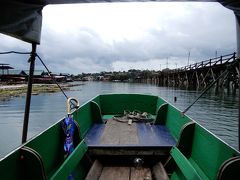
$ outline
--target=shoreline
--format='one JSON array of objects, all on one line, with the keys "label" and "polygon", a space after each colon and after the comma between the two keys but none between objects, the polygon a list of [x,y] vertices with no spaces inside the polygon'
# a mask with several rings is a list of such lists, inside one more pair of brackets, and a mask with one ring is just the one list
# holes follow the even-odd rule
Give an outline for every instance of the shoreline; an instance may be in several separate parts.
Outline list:
[{"label": "shoreline", "polygon": [[[27,91],[27,84],[20,84],[6,85],[0,84],[0,101],[3,101],[13,97],[16,97],[25,96]],[[37,95],[41,93],[54,93],[59,92],[61,91],[57,85],[55,84],[33,84],[32,91],[32,95]],[[83,83],[81,84],[71,84],[65,83],[67,84],[60,84],[61,88],[66,91],[69,91],[71,87],[77,86],[84,85]]]}]

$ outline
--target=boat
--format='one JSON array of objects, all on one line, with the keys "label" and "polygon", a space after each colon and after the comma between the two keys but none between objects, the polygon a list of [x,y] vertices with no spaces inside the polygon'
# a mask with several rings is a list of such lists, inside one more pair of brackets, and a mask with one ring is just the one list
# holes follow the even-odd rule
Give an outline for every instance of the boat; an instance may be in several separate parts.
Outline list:
[{"label": "boat", "polygon": [[[17,38],[32,44],[32,49],[29,60],[30,64],[22,139],[22,145],[0,160],[0,179],[32,179],[36,180],[81,179],[93,180],[98,179],[143,179],[147,180],[152,179],[188,179],[192,180],[203,179],[218,180],[233,179],[240,179],[240,153],[227,144],[169,103],[157,96],[141,94],[105,94],[99,95],[80,106],[77,100],[71,97],[67,101],[67,116],[27,142],[27,135],[35,57],[39,57],[36,52],[37,45],[40,44],[42,18],[41,13],[44,6],[50,4],[68,3],[105,2],[96,0],[85,1],[81,0],[38,0],[34,1],[22,0],[0,1],[0,32]],[[240,56],[240,3],[236,1],[221,0],[221,4],[235,12],[237,26],[237,40],[238,44],[237,55]],[[110,0],[109,2],[115,2],[115,0]]]},{"label": "boat", "polygon": [[[65,136],[62,126],[63,119],[58,122],[34,138],[24,144],[1,160],[0,165],[0,173],[1,179],[68,179],[70,174],[76,179],[169,179],[233,179],[240,176],[240,156],[239,152],[232,148],[208,131],[203,127],[170,104],[163,99],[156,96],[139,94],[104,94],[93,98],[75,110],[72,114],[76,128],[74,135],[74,151],[65,159],[65,153],[63,149]],[[140,118],[125,112],[145,113],[149,117]],[[124,113],[126,117],[124,120]]]}]

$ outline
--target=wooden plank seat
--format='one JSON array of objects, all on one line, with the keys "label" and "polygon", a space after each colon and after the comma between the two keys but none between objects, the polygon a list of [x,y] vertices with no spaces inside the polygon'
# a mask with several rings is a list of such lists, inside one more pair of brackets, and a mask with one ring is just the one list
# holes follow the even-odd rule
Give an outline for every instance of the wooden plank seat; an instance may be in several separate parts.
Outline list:
[{"label": "wooden plank seat", "polygon": [[[135,95],[130,96],[122,94],[116,97],[112,95],[102,95],[96,98],[91,101],[91,108],[93,116],[92,123],[88,125],[88,129],[84,129],[81,131],[87,145],[88,145],[90,154],[107,155],[153,155],[151,154],[160,155],[168,155],[172,147],[176,145],[176,141],[179,141],[181,127],[185,124],[192,121],[187,118],[182,116],[180,112],[167,104],[164,100],[153,96]],[[130,126],[125,123],[113,121],[115,115],[122,115],[125,110],[145,112],[151,114],[154,120],[151,122],[152,126],[148,123],[134,123]]]},{"label": "wooden plank seat", "polygon": [[168,177],[165,170],[164,170],[163,166],[160,161],[155,165],[152,167],[147,165],[139,166],[137,167],[129,164],[121,165],[117,165],[105,164],[99,161],[100,160],[95,160],[86,177],[85,176],[85,180],[153,180],[151,179],[160,180],[168,180]]},{"label": "wooden plank seat", "polygon": [[[89,149],[90,153],[94,151],[96,153],[103,155],[109,154],[109,150],[113,153],[117,155],[119,151],[126,150],[130,150],[126,155],[131,152],[131,150],[137,149],[141,149],[143,151],[140,153],[147,153],[147,150],[151,155],[154,150],[158,150],[154,153],[164,154],[168,153],[172,147],[176,145],[176,141],[171,135],[167,128],[163,125],[152,125],[148,123],[132,123],[130,126],[126,123],[120,122],[113,120],[108,120],[106,124],[94,124],[92,128],[90,129],[85,137],[85,141]],[[112,151],[114,148],[115,152]]]}]

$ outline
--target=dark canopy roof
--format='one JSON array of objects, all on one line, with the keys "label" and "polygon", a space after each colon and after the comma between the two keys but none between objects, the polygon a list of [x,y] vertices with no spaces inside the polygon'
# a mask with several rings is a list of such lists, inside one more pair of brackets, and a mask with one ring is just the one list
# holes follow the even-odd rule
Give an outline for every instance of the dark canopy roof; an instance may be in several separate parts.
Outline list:
[{"label": "dark canopy roof", "polygon": [[[42,18],[42,11],[43,7],[49,4],[57,4],[80,3],[86,3],[109,2],[141,2],[152,1],[150,0],[1,0],[0,5],[0,32],[17,38],[30,43],[40,43],[41,34]],[[218,2],[227,8],[233,10],[236,16],[240,18],[240,0],[156,0],[162,2],[189,2],[187,1],[195,2]]]},{"label": "dark canopy roof", "polygon": [[15,69],[12,67],[8,65],[10,64],[0,64],[0,70],[3,70],[8,69],[6,70],[11,69]]}]

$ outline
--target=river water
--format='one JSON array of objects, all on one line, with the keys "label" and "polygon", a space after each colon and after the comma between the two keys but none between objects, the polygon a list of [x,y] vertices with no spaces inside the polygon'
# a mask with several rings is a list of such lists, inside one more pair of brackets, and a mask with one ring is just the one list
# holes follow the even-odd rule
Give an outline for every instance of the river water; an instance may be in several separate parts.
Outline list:
[{"label": "river water", "polygon": [[[217,94],[213,91],[210,91],[203,96],[186,114],[212,132],[233,147],[237,149],[238,145],[238,137],[237,133],[238,121],[238,92],[234,93],[229,93],[226,91]],[[96,95],[106,93],[142,93],[160,96],[182,111],[196,99],[201,92],[201,91],[177,89],[165,87],[159,87],[148,84],[114,83],[106,82],[86,82],[84,85],[72,87],[71,90],[66,92],[69,97],[75,97],[79,99],[82,104]],[[8,153],[20,145],[25,104],[25,96],[21,97],[17,97],[4,101],[0,101],[0,159]],[[31,109],[28,136],[29,139],[38,134],[63,117],[66,113],[66,100],[62,93],[45,93],[33,96],[32,97]],[[174,97],[177,97],[177,101],[174,103]]]}]

